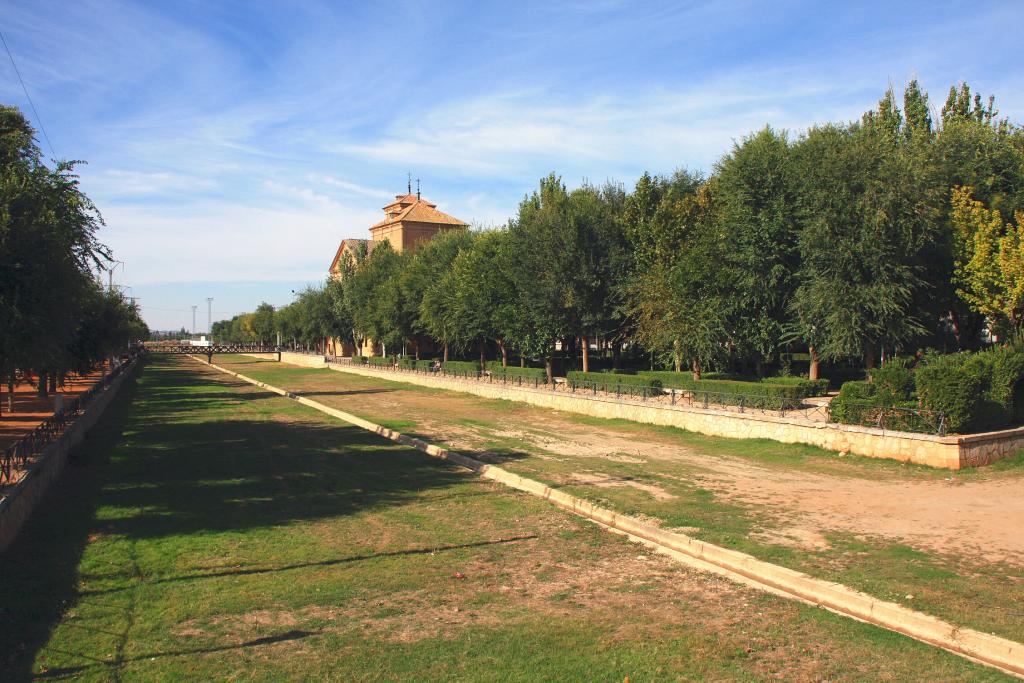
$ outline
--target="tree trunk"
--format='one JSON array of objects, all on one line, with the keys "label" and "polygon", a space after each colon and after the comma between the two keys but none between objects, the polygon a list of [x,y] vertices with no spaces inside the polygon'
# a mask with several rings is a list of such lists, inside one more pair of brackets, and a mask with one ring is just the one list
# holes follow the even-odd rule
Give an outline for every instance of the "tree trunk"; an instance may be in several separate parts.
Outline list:
[{"label": "tree trunk", "polygon": [[582,345],[582,364],[583,372],[589,372],[589,338],[586,334],[581,337]]},{"label": "tree trunk", "polygon": [[553,342],[548,351],[545,361],[546,376],[549,384],[553,384],[553,362],[555,347]]},{"label": "tree trunk", "polygon": [[613,345],[613,369],[617,370],[621,369],[622,351],[620,342],[616,341]]},{"label": "tree trunk", "polygon": [[482,337],[479,341],[479,354],[480,370],[485,372],[486,368],[486,345],[485,341]]},{"label": "tree trunk", "polygon": [[673,352],[674,368],[675,372],[681,372],[683,360],[682,355],[682,347],[680,339],[675,339],[673,343]]},{"label": "tree trunk", "polygon": [[875,346],[873,342],[870,341],[865,344],[865,352],[864,361],[867,369],[873,369],[877,366],[875,354]]},{"label": "tree trunk", "polygon": [[809,380],[815,380],[819,379],[819,359],[817,351],[813,345],[809,345],[810,362],[809,371]]},{"label": "tree trunk", "polygon": [[693,375],[693,379],[696,381],[701,379],[701,368],[698,359],[694,358],[691,361],[691,367]]},{"label": "tree trunk", "polygon": [[506,344],[502,339],[496,340],[501,353],[502,366],[503,368],[508,367],[508,350]]},{"label": "tree trunk", "polygon": [[958,350],[965,350],[963,342],[960,322],[955,310],[951,309],[950,308],[949,313],[951,325],[956,343],[957,343]]},{"label": "tree trunk", "polygon": [[417,361],[421,360],[421,346],[418,338],[414,340],[414,346],[415,358]]},{"label": "tree trunk", "polygon": [[47,375],[46,371],[39,371],[37,389],[37,395],[42,398],[47,397]]},{"label": "tree trunk", "polygon": [[449,346],[447,342],[443,344],[443,362],[448,362],[449,358]]},{"label": "tree trunk", "polygon": [[520,357],[520,366],[521,368],[525,368],[525,356],[521,352]]},{"label": "tree trunk", "polygon": [[764,366],[764,361],[762,357],[758,355],[755,362],[755,369],[756,375],[759,379],[763,378],[765,373]]}]

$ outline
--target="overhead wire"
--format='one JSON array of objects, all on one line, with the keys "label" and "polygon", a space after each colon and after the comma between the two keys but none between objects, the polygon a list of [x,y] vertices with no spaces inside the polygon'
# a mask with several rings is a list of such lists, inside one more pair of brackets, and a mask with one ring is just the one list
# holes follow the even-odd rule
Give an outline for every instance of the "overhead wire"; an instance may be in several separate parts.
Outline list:
[{"label": "overhead wire", "polygon": [[25,83],[16,64],[13,54],[2,32],[0,32],[0,42],[2,42],[10,60],[15,73],[21,85],[29,105],[38,124],[44,138],[55,160],[57,155],[47,133],[41,117],[36,108]]}]

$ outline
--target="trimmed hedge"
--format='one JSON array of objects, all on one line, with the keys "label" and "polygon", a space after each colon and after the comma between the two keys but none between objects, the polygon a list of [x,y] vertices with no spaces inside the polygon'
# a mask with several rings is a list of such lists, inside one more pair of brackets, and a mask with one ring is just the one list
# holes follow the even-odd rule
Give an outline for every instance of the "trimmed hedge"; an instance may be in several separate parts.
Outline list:
[{"label": "trimmed hedge", "polygon": [[834,421],[845,424],[864,424],[866,417],[864,413],[870,409],[883,407],[876,400],[876,386],[867,381],[847,381],[841,388],[839,393],[831,402],[829,407],[831,417]]},{"label": "trimmed hedge", "polygon": [[571,371],[566,374],[566,380],[580,387],[592,388],[596,387],[598,391],[614,392],[626,387],[628,392],[630,387],[635,389],[645,387],[651,390],[652,395],[658,395],[662,386],[661,381],[655,378],[650,378],[639,375],[616,374],[603,372],[593,372]]},{"label": "trimmed hedge", "polygon": [[405,356],[407,357],[401,357],[397,359],[397,367],[404,369],[415,369],[417,366],[417,359]]},{"label": "trimmed hedge", "polygon": [[465,374],[474,375],[478,374],[480,369],[479,362],[475,361],[447,361],[442,364],[442,370],[450,372],[457,372],[461,374]]},{"label": "trimmed hedge", "polygon": [[782,383],[760,382],[752,382],[737,380],[708,379],[694,380],[689,372],[655,371],[641,371],[637,376],[651,380],[658,379],[663,387],[734,396],[743,395],[753,397],[766,397],[778,399],[785,399],[795,401],[802,398],[803,391],[800,386]]},{"label": "trimmed hedge", "polygon": [[[944,416],[946,432],[966,433],[999,429],[1024,422],[1024,350],[1017,348],[999,348],[990,351],[944,355],[932,354],[925,357],[914,369],[910,367],[917,359],[898,358],[870,372],[870,381],[846,382],[831,405],[831,415],[837,422],[876,425],[879,417],[886,408],[920,408]],[[884,416],[886,428],[920,431],[936,427],[929,417],[890,413]]]},{"label": "trimmed hedge", "polygon": [[762,380],[763,383],[797,387],[799,393],[798,398],[806,398],[825,395],[828,391],[830,383],[828,379],[823,379],[811,380],[804,377],[785,376],[781,377],[769,377]]},{"label": "trimmed hedge", "polygon": [[358,355],[353,355],[352,359],[354,363],[361,364],[367,364],[368,360],[368,356]]},{"label": "trimmed hedge", "polygon": [[536,379],[541,383],[547,383],[547,374],[545,368],[539,368],[511,366],[503,367],[500,361],[489,361],[487,364],[487,370],[492,373],[495,381],[506,381],[516,378],[521,378],[525,381],[527,380],[531,383]]},{"label": "trimmed hedge", "polygon": [[380,367],[393,367],[395,359],[391,356],[371,356],[367,358],[367,364],[371,366]]},{"label": "trimmed hedge", "polygon": [[990,352],[992,366],[989,393],[989,399],[1002,407],[1006,421],[1011,424],[1019,424],[1024,421],[1024,352],[1019,348],[1003,348]]},{"label": "trimmed hedge", "polygon": [[986,428],[1000,421],[998,416],[986,415],[982,409],[986,402],[984,395],[991,377],[991,366],[981,354],[959,354],[929,357],[915,372],[917,394],[922,406],[930,410],[942,412],[945,416],[947,430],[951,432],[964,432]]},{"label": "trimmed hedge", "polygon": [[895,360],[885,363],[881,367],[869,370],[870,383],[875,387],[875,393],[883,404],[891,405],[899,401],[910,401],[914,400],[915,384],[915,378],[914,373],[903,361]]}]

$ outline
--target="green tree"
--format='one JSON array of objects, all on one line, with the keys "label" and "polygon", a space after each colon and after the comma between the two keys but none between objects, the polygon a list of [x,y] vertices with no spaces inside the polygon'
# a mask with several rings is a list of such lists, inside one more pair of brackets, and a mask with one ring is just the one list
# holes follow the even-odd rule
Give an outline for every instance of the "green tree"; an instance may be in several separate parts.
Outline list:
[{"label": "green tree", "polygon": [[405,265],[399,284],[402,301],[412,332],[415,357],[420,358],[420,346],[418,335],[427,334],[443,345],[443,357],[447,360],[451,344],[455,342],[446,307],[450,292],[444,291],[441,284],[460,253],[472,247],[475,235],[465,228],[440,232],[428,241],[421,243]]},{"label": "green tree", "polygon": [[721,295],[726,311],[731,341],[740,354],[754,357],[758,375],[764,375],[764,363],[772,358],[782,344],[795,284],[795,273],[798,267],[796,207],[796,187],[787,135],[767,128],[733,146],[734,150],[717,164],[716,192],[717,218],[724,244],[725,289]]},{"label": "green tree", "polygon": [[262,344],[274,343],[276,340],[275,310],[273,306],[265,302],[258,306],[253,314],[251,325],[253,334],[256,341]]}]

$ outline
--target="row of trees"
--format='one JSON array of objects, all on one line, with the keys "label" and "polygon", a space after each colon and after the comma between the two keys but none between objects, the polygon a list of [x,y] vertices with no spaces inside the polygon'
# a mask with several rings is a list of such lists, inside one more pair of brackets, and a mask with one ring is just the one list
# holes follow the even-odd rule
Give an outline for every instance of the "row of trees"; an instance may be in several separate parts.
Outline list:
[{"label": "row of trees", "polygon": [[103,289],[93,271],[111,258],[109,251],[97,241],[96,232],[103,223],[99,212],[79,188],[74,162],[58,161],[52,167],[45,164],[34,140],[34,130],[17,108],[0,106],[0,375],[8,387],[9,397],[16,383],[29,372],[37,376],[40,396],[55,389],[69,371],[86,371],[105,358],[120,352],[132,340],[142,339],[148,331],[136,308],[117,293]]},{"label": "row of trees", "polygon": [[929,346],[954,351],[1019,336],[1024,322],[1024,217],[1024,131],[997,116],[992,98],[985,102],[966,85],[953,88],[938,112],[915,81],[903,92],[902,107],[891,88],[875,108],[854,123],[817,125],[798,137],[768,127],[742,140],[717,163],[710,177],[682,170],[666,177],[643,175],[631,192],[614,183],[568,190],[555,174],[544,178],[505,227],[495,230],[445,232],[412,253],[395,253],[384,243],[352,262],[342,280],[308,292],[281,312],[262,307],[267,326],[260,331],[253,313],[253,335],[289,329],[349,340],[374,339],[392,350],[417,349],[424,336],[449,349],[497,347],[507,361],[510,350],[551,367],[555,344],[580,349],[585,371],[594,340],[613,355],[641,348],[677,370],[737,366],[762,374],[785,350],[809,353],[813,378],[822,359],[873,367],[889,356]]}]

